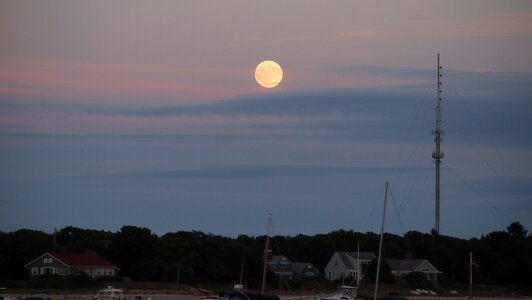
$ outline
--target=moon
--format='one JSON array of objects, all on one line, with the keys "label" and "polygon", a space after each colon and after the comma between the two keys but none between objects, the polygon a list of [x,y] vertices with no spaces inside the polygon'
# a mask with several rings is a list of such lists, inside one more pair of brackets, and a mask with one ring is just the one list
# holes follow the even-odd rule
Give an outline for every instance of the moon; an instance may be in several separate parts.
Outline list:
[{"label": "moon", "polygon": [[265,88],[273,88],[277,86],[282,80],[283,76],[283,72],[281,66],[277,62],[270,60],[265,60],[258,64],[255,70],[255,78],[257,83],[261,86]]}]

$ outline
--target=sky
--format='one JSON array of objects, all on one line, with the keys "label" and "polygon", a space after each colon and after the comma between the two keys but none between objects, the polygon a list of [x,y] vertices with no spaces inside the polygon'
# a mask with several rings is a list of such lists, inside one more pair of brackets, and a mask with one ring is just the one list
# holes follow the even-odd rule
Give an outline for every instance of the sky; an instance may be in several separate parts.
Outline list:
[{"label": "sky", "polygon": [[[532,2],[528,1],[194,1],[18,1],[0,0],[0,232],[25,228],[50,231],[68,226],[116,231],[125,225],[145,226],[160,235],[181,230],[197,230],[228,236],[264,234],[270,212],[278,235],[326,233],[336,229],[379,232],[386,181],[390,183],[385,231],[401,235],[411,230],[429,232],[434,226],[434,164],[431,156],[434,143],[437,53],[441,54],[443,153],[441,169],[441,234],[468,238],[502,229],[515,220],[532,230]],[[283,67],[283,81],[274,89],[261,88],[254,80],[254,67],[263,60],[274,60]]]}]

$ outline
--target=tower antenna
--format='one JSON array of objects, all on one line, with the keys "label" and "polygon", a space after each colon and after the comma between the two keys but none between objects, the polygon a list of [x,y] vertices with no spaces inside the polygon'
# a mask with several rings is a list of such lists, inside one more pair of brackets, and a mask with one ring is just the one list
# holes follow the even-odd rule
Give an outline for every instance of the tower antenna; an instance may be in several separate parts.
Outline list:
[{"label": "tower antenna", "polygon": [[440,66],[440,55],[438,52],[437,61],[437,87],[436,110],[436,129],[432,131],[432,134],[435,135],[435,148],[433,149],[432,158],[434,159],[436,175],[435,178],[435,224],[434,231],[438,236],[440,232],[440,169],[441,159],[443,159],[444,155],[440,148],[441,138],[445,131],[441,130],[441,87],[442,83],[441,80],[442,76],[441,72],[442,70],[442,66]]}]

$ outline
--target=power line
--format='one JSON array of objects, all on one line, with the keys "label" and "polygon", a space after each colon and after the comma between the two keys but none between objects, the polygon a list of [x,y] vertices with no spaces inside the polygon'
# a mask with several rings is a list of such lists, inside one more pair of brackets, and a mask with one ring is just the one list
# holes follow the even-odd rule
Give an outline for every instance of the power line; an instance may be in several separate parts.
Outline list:
[{"label": "power line", "polygon": [[483,196],[482,195],[476,188],[465,180],[452,168],[447,164],[443,165],[450,170],[452,174],[456,176],[456,178],[460,181],[468,188],[474,193],[482,200],[484,201],[491,207],[499,213],[510,222],[510,218],[501,210],[490,201]]}]

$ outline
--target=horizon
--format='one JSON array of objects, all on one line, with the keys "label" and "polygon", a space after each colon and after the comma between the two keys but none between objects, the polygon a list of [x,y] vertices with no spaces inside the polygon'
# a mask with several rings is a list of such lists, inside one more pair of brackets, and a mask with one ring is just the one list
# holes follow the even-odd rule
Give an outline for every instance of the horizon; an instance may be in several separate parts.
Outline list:
[{"label": "horizon", "polygon": [[[259,236],[264,230],[270,212],[283,235],[327,233],[333,230],[379,231],[385,182],[390,182],[392,195],[387,208],[386,231],[398,235],[411,230],[428,233],[434,226],[434,164],[431,156],[434,143],[436,92],[436,56],[440,53],[442,69],[442,142],[440,234],[468,239],[503,228],[515,220],[532,229],[532,44],[532,2],[483,0],[445,2],[411,0],[399,3],[364,1],[340,1],[332,5],[326,1],[275,1],[260,3],[232,0],[221,3],[194,2],[92,1],[74,3],[64,0],[36,2],[22,0],[0,2],[0,182],[0,231],[12,231],[17,228],[40,228],[45,231],[68,226],[116,231],[127,223],[157,232],[197,230],[230,237],[234,233]],[[283,68],[282,82],[272,90],[260,87],[253,76],[256,65],[264,60],[275,60]]]},{"label": "horizon", "polygon": [[[230,235],[220,234],[212,232],[206,232],[199,230],[182,230],[170,231],[162,233],[153,231],[149,228],[135,225],[124,225],[117,230],[112,230],[93,228],[82,228],[69,225],[62,228],[54,228],[54,230],[50,232],[43,230],[31,228],[21,228],[11,231],[0,231],[7,234],[22,230],[38,231],[49,235],[53,235],[63,229],[70,227],[86,231],[96,231],[107,232],[115,234],[120,232],[123,227],[133,227],[147,229],[153,234],[160,238],[165,235],[168,234],[183,232],[190,232],[201,233],[207,235],[219,236],[224,238],[235,239],[241,236],[246,236],[252,238],[257,238],[264,237],[267,233],[255,235],[239,234]],[[299,233],[287,235],[277,234],[270,233],[269,238],[284,237],[292,238],[300,235],[312,237],[320,235],[327,235],[336,232],[342,231],[365,235],[369,234],[380,235],[380,232],[367,231],[367,232],[358,231],[353,229],[344,229],[340,228],[326,232],[307,234]],[[507,232],[507,227],[510,223],[506,227],[486,233],[482,233],[478,236],[468,237],[463,237],[441,234],[438,236],[467,240],[479,239],[492,233],[499,232]],[[404,238],[407,233],[412,232],[416,232],[425,235],[432,235],[432,232],[423,232],[415,230],[405,231],[403,235],[385,231],[384,234],[389,234]],[[526,227],[524,227],[530,237],[532,233]]]}]

